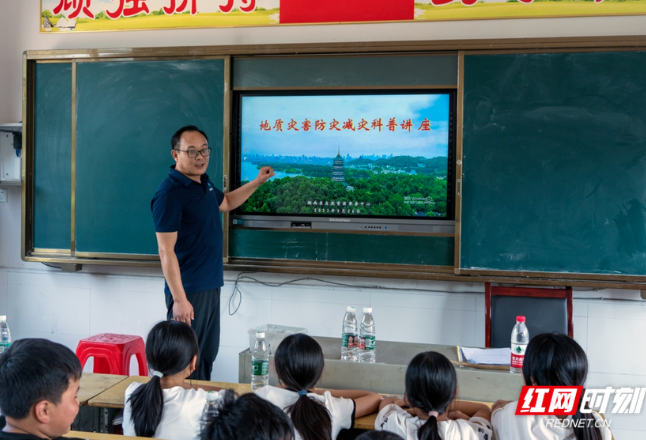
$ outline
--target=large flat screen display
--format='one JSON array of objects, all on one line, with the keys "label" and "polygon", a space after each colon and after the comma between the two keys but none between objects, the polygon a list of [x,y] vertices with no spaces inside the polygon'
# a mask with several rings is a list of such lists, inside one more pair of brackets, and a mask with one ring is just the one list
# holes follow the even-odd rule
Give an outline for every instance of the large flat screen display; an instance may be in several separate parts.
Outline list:
[{"label": "large flat screen display", "polygon": [[453,153],[453,92],[403,91],[395,92],[268,94],[240,94],[237,103],[237,185],[243,185],[257,176],[259,168],[265,165],[272,166],[277,175],[258,189],[235,213],[240,215],[291,216],[306,218],[360,219],[450,220],[453,215],[450,195],[452,174],[451,160]]}]

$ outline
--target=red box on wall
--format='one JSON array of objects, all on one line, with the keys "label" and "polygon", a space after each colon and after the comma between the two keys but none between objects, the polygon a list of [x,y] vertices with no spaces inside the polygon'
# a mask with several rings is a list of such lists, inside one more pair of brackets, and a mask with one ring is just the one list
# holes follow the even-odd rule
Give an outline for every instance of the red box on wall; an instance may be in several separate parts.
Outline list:
[{"label": "red box on wall", "polygon": [[414,0],[280,0],[280,23],[323,23],[346,22],[414,20]]}]

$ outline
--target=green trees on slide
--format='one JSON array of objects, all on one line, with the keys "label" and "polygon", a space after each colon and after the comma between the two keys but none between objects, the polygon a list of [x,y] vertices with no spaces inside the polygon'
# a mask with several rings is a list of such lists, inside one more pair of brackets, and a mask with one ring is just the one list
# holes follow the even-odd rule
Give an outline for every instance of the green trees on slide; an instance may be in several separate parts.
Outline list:
[{"label": "green trees on slide", "polygon": [[[328,177],[309,177],[299,176],[274,179],[259,187],[241,208],[246,213],[311,214],[337,214],[337,209],[346,209],[345,214],[359,215],[402,216],[446,216],[447,208],[447,196],[446,179],[418,175],[398,174],[370,174],[366,171],[346,169],[346,183],[334,182]],[[349,191],[348,186],[354,188]]]}]

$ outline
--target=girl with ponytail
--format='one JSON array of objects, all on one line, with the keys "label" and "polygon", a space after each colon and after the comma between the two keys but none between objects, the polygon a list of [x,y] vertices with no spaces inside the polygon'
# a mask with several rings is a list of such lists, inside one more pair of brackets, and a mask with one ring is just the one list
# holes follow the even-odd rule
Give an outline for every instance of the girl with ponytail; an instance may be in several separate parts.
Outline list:
[{"label": "girl with ponytail", "polygon": [[[493,407],[492,421],[498,440],[535,439],[572,440],[610,440],[612,436],[610,430],[597,412],[580,413],[580,405],[575,415],[566,417],[547,415],[534,416],[530,415],[515,415],[518,402],[513,402],[498,400]],[[522,370],[525,384],[537,386],[585,386],[588,367],[586,354],[578,343],[566,335],[559,333],[547,333],[534,336],[527,346]]]},{"label": "girl with ponytail", "polygon": [[375,429],[393,432],[408,440],[492,440],[493,433],[490,423],[491,412],[486,405],[473,402],[454,401],[457,390],[457,381],[455,369],[449,360],[442,354],[430,351],[416,355],[407,368],[405,379],[406,392],[404,400],[393,398],[384,398],[380,406],[380,410],[375,422]]},{"label": "girl with ponytail", "polygon": [[185,379],[195,370],[198,357],[198,342],[196,334],[189,325],[178,321],[162,321],[155,325],[149,333],[146,342],[146,355],[149,369],[152,373],[151,380],[144,384],[134,382],[126,389],[123,425],[124,435],[129,436],[149,437],[178,440],[191,440],[198,439],[200,434],[200,420],[206,401],[206,390],[196,389],[185,383]]},{"label": "girl with ponytail", "polygon": [[304,334],[294,334],[285,338],[277,348],[274,357],[275,370],[281,386],[266,386],[257,390],[256,394],[284,410],[291,418],[295,431],[295,440],[335,440],[341,429],[348,429],[353,426],[355,417],[361,417],[376,411],[381,400],[381,395],[367,391],[337,390],[315,390],[314,388],[321,376],[324,364],[323,352],[319,344],[312,338]]}]

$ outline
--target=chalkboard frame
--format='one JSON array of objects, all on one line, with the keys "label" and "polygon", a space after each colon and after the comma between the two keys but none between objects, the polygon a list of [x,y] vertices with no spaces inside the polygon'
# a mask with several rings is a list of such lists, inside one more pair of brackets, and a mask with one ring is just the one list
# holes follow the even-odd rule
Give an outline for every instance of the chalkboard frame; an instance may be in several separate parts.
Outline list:
[{"label": "chalkboard frame", "polygon": [[[312,56],[331,54],[354,55],[386,53],[415,53],[460,54],[460,72],[462,72],[464,54],[553,52],[618,51],[643,50],[646,46],[646,36],[631,37],[586,37],[479,40],[430,41],[349,43],[324,43],[240,46],[155,48],[137,49],[126,48],[86,50],[60,50],[28,51],[23,55],[23,119],[26,133],[23,137],[23,151],[27,152],[29,146],[33,141],[33,88],[33,64],[38,61],[70,61],[74,59],[144,59],[152,57],[174,57],[225,56],[229,55],[248,56],[264,55],[285,56],[308,54]],[[460,268],[457,263],[451,270],[455,275],[446,273],[446,267],[428,268],[428,272],[418,275],[405,272],[388,272],[371,273],[376,267],[364,268],[354,264],[344,265],[349,271],[340,271],[333,265],[320,264],[315,267],[301,262],[281,261],[260,261],[244,259],[238,259],[224,266],[229,270],[250,270],[295,273],[315,273],[335,275],[382,276],[397,278],[437,279],[480,283],[485,281],[522,284],[547,285],[563,285],[566,280],[568,285],[585,287],[639,289],[643,287],[639,282],[645,277],[586,274],[506,271],[482,271]],[[64,268],[88,264],[143,266],[159,267],[159,261],[142,261],[123,258],[107,259],[93,259],[66,256],[63,250],[33,248],[29,228],[32,221],[33,195],[28,188],[28,183],[33,177],[32,158],[27,154],[23,162],[23,167],[21,249],[21,255],[24,261],[62,264]],[[456,196],[456,244],[460,243],[459,211],[462,197]],[[458,113],[463,108],[458,100]],[[463,90],[461,83],[458,87],[458,94]],[[462,131],[458,129],[457,136],[461,137]],[[456,253],[460,250],[459,245],[455,247]],[[461,171],[458,164],[458,176]]]},{"label": "chalkboard frame", "polygon": [[[61,58],[54,56],[32,56],[29,50],[23,56],[23,121],[26,121],[27,135],[23,137],[23,150],[22,175],[23,181],[22,198],[21,257],[24,261],[60,264],[65,268],[80,269],[80,264],[121,265],[148,267],[158,267],[160,263],[158,254],[113,253],[99,252],[82,252],[76,250],[76,147],[77,123],[77,63],[104,63],[164,61],[223,60],[223,99],[224,104],[222,142],[224,146],[228,145],[230,132],[230,108],[227,104],[230,100],[230,88],[231,56],[224,54],[213,54],[198,56],[180,54],[173,56],[146,56],[145,52],[138,57],[106,56],[88,53],[84,57],[77,53],[67,54]],[[34,191],[35,187],[34,174],[34,150],[35,96],[36,88],[35,73],[37,64],[48,64],[51,63],[63,63],[72,65],[71,86],[71,203],[70,249],[53,249],[34,247]],[[222,148],[223,162],[217,167],[225,178],[223,185],[225,189],[227,168],[224,164],[228,162],[228,148]],[[225,232],[224,240],[225,248],[229,238]],[[52,55],[65,51],[47,51]]]}]

